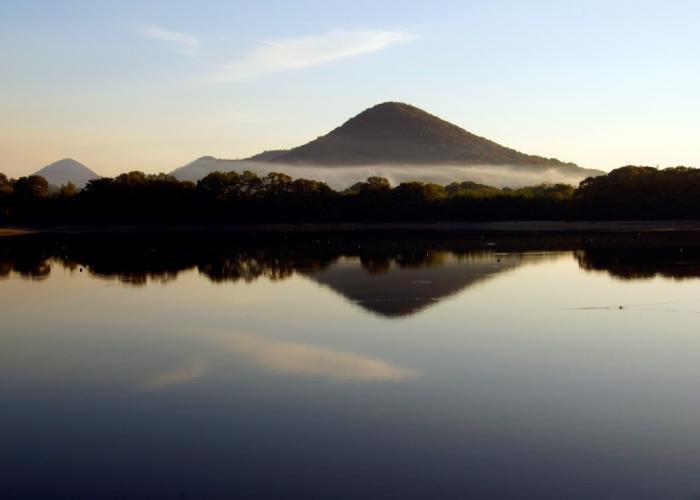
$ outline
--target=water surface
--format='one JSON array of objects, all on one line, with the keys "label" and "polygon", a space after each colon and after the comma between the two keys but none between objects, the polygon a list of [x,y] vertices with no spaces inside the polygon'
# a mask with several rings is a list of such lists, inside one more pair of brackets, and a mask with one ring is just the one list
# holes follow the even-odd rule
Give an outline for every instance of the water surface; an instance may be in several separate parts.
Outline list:
[{"label": "water surface", "polygon": [[7,250],[0,259],[0,401],[0,499],[227,499],[234,498],[345,499],[693,499],[700,493],[700,361],[700,260],[692,249],[603,249],[503,251],[487,246],[474,250],[395,245],[388,249],[248,249],[225,253],[151,248],[98,250],[50,245]]}]

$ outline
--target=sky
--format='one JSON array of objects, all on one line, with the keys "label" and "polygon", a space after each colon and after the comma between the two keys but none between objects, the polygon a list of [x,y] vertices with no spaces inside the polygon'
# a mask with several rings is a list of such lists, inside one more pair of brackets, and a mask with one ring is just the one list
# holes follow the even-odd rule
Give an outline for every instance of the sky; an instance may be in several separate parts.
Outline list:
[{"label": "sky", "polygon": [[595,0],[579,1],[512,0],[435,2],[345,1],[119,1],[1,0],[0,13],[0,171],[14,177],[26,175],[55,160],[71,156],[104,176],[127,171],[168,172],[204,155],[238,159],[266,150],[297,146],[326,133],[368,107],[384,101],[405,101],[498,143],[523,151],[605,170],[629,164],[700,166],[700,30],[700,1]]}]

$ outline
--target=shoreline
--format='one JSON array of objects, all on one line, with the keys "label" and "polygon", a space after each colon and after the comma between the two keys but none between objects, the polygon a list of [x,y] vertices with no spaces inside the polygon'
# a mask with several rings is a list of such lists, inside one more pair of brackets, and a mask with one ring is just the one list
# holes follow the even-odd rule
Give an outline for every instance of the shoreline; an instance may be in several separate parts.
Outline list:
[{"label": "shoreline", "polygon": [[362,232],[381,233],[414,233],[453,234],[486,233],[520,233],[525,234],[544,233],[635,233],[700,232],[700,220],[684,221],[673,220],[651,221],[621,221],[508,221],[486,222],[429,222],[407,223],[290,223],[231,225],[109,225],[105,226],[89,225],[25,226],[0,227],[0,238],[28,235],[129,234],[206,233],[247,233],[254,232],[277,233],[354,233]]}]

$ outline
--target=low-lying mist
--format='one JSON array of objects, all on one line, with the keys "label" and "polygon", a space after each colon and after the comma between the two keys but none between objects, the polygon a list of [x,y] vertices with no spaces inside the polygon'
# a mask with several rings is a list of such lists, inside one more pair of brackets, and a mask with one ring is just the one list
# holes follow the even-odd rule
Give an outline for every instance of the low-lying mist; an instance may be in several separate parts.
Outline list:
[{"label": "low-lying mist", "polygon": [[326,167],[322,166],[306,166],[239,160],[200,159],[173,173],[182,180],[197,180],[214,171],[251,171],[259,175],[265,175],[271,172],[283,173],[295,178],[303,178],[323,181],[336,190],[344,189],[371,176],[386,177],[393,186],[403,182],[416,181],[445,185],[455,182],[470,181],[501,188],[506,187],[516,188],[546,183],[563,183],[576,186],[590,174],[581,170],[568,172],[566,167],[554,168],[499,165],[468,166],[446,165],[403,165],[341,166]]},{"label": "low-lying mist", "polygon": [[421,166],[386,165],[343,167],[317,167],[281,165],[272,167],[267,165],[258,172],[278,171],[296,178],[304,178],[322,180],[335,189],[344,189],[371,176],[377,176],[387,178],[393,186],[403,182],[416,181],[445,185],[455,182],[471,181],[496,187],[520,187],[544,183],[565,183],[577,186],[584,176],[562,172],[556,169],[544,169],[530,170],[522,167],[508,166],[447,166],[443,165]]}]

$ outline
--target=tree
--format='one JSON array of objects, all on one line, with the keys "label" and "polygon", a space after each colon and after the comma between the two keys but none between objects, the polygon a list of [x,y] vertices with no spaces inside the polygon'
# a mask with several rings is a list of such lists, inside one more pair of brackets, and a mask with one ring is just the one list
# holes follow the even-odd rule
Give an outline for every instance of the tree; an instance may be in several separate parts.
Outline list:
[{"label": "tree", "polygon": [[494,197],[503,194],[503,191],[494,187],[469,181],[466,181],[458,183],[452,183],[446,186],[445,189],[447,196],[452,197],[460,196],[461,197],[479,198]]},{"label": "tree", "polygon": [[360,193],[366,192],[370,192],[374,193],[379,192],[388,192],[391,188],[389,180],[385,178],[376,176],[371,176],[365,181],[360,188]]},{"label": "tree", "polygon": [[33,199],[46,198],[49,193],[49,185],[46,179],[41,176],[33,175],[31,176],[18,178],[14,185],[14,194],[20,199]]},{"label": "tree", "polygon": [[269,174],[262,178],[262,187],[266,195],[273,196],[278,196],[289,192],[292,188],[293,180],[290,176],[282,173],[270,172]]},{"label": "tree", "polygon": [[443,199],[446,197],[445,188],[436,184],[417,182],[405,182],[396,187],[394,191],[395,196],[400,200],[410,202],[428,202]]},{"label": "tree", "polygon": [[60,187],[57,195],[61,198],[69,198],[73,197],[77,193],[77,189],[74,183],[70,182],[70,181]]},{"label": "tree", "polygon": [[326,183],[319,181],[303,179],[295,179],[292,184],[292,189],[295,194],[300,195],[320,194],[327,195],[336,194]]},{"label": "tree", "polygon": [[6,175],[0,172],[0,194],[9,194],[13,192],[13,185],[12,181],[7,178]]},{"label": "tree", "polygon": [[221,172],[217,171],[209,174],[197,182],[196,188],[198,192],[211,199],[223,200],[236,197],[240,194],[242,183],[241,175],[234,171],[228,172]]}]

